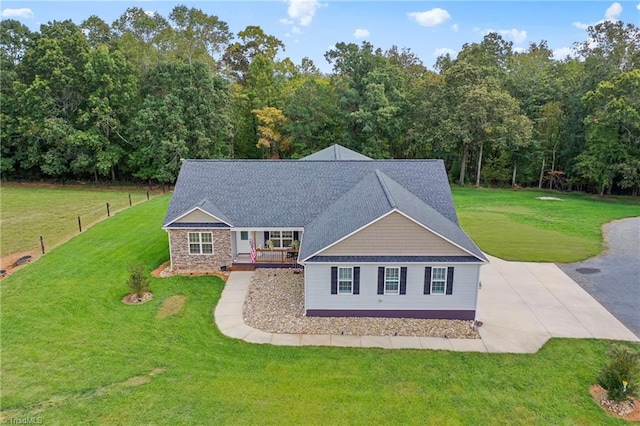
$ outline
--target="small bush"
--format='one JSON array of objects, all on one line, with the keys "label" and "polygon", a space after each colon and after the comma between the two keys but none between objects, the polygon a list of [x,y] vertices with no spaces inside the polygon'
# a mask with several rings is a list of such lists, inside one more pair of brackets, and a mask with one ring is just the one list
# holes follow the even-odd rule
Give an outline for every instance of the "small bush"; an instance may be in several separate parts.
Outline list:
[{"label": "small bush", "polygon": [[146,273],[143,265],[139,264],[137,265],[133,265],[129,267],[130,276],[127,282],[128,288],[139,297],[142,297],[145,293],[149,291],[149,279]]},{"label": "small bush", "polygon": [[608,399],[616,401],[625,401],[629,397],[635,395],[638,389],[638,374],[640,366],[640,352],[633,351],[628,347],[614,343],[608,353],[609,363],[600,372],[597,377],[598,384],[607,391],[607,395]]}]

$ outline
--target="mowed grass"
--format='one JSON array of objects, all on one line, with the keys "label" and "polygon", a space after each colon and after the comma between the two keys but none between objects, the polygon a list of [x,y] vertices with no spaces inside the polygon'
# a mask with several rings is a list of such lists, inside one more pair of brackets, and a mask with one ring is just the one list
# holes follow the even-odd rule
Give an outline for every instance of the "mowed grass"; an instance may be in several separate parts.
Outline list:
[{"label": "mowed grass", "polygon": [[[507,260],[559,262],[573,262],[586,259],[600,253],[603,249],[602,225],[615,219],[640,216],[640,199],[636,197],[606,198],[577,193],[560,193],[548,191],[528,190],[502,190],[453,187],[452,191],[459,218],[460,224],[483,251],[497,257]],[[563,201],[543,201],[535,197],[557,197]]]},{"label": "mowed grass", "polygon": [[[440,351],[313,347],[282,347],[252,344],[224,337],[217,329],[212,316],[224,284],[218,277],[194,277],[150,278],[154,299],[141,306],[125,306],[120,300],[126,293],[127,265],[140,262],[150,271],[169,257],[166,233],[160,229],[169,199],[166,195],[126,210],[92,228],[0,282],[2,339],[1,399],[3,419],[38,417],[46,424],[497,424],[624,424],[606,414],[591,398],[587,390],[604,361],[609,341],[567,339],[551,341],[535,355],[461,353]],[[182,310],[172,317],[157,318],[165,300],[178,294],[186,297]]]},{"label": "mowed grass", "polygon": [[91,187],[40,187],[29,185],[3,184],[0,188],[0,257],[15,253],[40,250],[39,236],[44,236],[45,247],[53,247],[78,232],[77,216],[80,216],[83,228],[107,216],[106,203],[110,203],[111,213],[129,206],[128,194],[131,194],[132,204],[146,200],[146,191],[130,189],[110,189]]}]

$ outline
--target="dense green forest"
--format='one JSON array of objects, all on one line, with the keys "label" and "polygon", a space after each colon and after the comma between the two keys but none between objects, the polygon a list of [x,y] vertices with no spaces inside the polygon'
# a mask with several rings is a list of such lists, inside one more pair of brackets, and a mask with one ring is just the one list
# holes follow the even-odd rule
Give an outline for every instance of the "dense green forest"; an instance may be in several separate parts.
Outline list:
[{"label": "dense green forest", "polygon": [[531,43],[525,52],[515,52],[511,44],[496,33],[487,34],[480,43],[465,43],[456,57],[440,56],[431,71],[410,50],[396,46],[384,51],[368,43],[338,43],[324,55],[333,72],[324,75],[309,58],[296,64],[286,57],[283,42],[252,25],[233,35],[224,21],[197,9],[178,5],[168,17],[147,15],[141,8],[129,8],[111,26],[95,15],[78,25],[70,21],[46,23],[35,33],[16,20],[2,20],[0,38],[1,54],[1,170],[3,179],[127,181],[174,183],[182,158],[299,158],[336,142],[374,158],[443,158],[451,180],[462,184],[535,186],[637,195],[640,189],[640,29],[631,24],[606,21],[588,28],[585,40],[574,44],[576,56],[556,61],[546,42]]}]

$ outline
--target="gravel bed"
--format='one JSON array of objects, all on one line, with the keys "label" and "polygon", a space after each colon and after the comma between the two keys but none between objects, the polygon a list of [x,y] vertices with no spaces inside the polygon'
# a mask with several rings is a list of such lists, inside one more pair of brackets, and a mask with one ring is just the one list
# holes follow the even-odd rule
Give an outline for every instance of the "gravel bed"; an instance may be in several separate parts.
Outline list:
[{"label": "gravel bed", "polygon": [[247,325],[267,332],[291,334],[332,334],[384,336],[392,335],[405,336],[440,337],[476,339],[480,338],[478,332],[471,328],[472,321],[452,320],[433,320],[400,318],[342,317],[305,317],[304,312],[304,273],[295,274],[292,269],[257,269],[254,273],[251,285],[244,306],[244,320]]}]

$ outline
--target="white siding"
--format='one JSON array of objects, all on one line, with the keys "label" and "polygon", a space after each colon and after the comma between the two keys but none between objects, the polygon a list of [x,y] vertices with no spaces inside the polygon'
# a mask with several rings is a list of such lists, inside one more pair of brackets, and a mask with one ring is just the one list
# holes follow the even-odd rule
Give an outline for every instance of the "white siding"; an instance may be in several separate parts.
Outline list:
[{"label": "white siding", "polygon": [[319,253],[321,255],[388,255],[392,253],[396,255],[435,255],[439,256],[456,255],[468,255],[468,253],[407,218],[399,213],[394,212],[329,248]]},{"label": "white siding", "polygon": [[[324,264],[305,264],[305,289],[306,309],[357,310],[475,310],[478,288],[478,276],[480,265],[410,264],[384,264],[378,265],[338,264],[334,265]],[[377,295],[377,282],[378,266],[407,266],[407,291],[405,295]],[[453,295],[423,295],[425,266],[440,267],[451,266],[455,267],[454,274]],[[331,266],[360,266],[360,295],[331,295]]]}]

